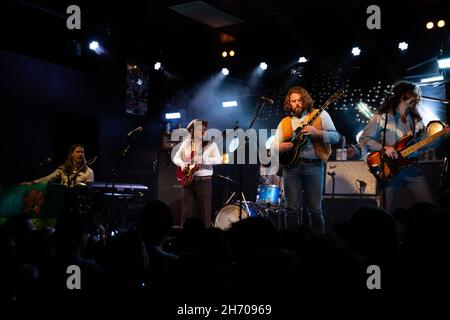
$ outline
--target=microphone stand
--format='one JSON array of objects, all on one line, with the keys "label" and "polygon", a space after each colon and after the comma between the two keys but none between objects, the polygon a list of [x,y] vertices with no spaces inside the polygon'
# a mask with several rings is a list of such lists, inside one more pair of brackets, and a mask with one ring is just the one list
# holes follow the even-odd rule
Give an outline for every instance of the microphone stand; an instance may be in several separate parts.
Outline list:
[{"label": "microphone stand", "polygon": [[382,206],[385,210],[389,210],[389,208],[386,208],[386,192],[385,187],[386,189],[385,182],[385,167],[384,169],[385,163],[385,153],[386,135],[388,119],[389,112],[388,110],[385,114],[385,119],[383,135],[381,153],[381,161],[380,161],[382,173],[381,190],[382,188]]},{"label": "microphone stand", "polygon": [[[243,163],[238,166],[240,167],[239,174],[239,198],[240,202],[239,209],[239,221],[243,220],[242,219],[242,208],[243,192],[242,194],[243,186]],[[265,105],[266,101],[265,99],[261,100],[263,101],[260,107],[259,108],[257,103],[256,107],[255,112],[254,112],[249,126],[247,130],[251,129],[258,115]],[[247,137],[245,137],[243,142],[244,144],[244,151],[245,153],[245,148],[247,141]]]}]

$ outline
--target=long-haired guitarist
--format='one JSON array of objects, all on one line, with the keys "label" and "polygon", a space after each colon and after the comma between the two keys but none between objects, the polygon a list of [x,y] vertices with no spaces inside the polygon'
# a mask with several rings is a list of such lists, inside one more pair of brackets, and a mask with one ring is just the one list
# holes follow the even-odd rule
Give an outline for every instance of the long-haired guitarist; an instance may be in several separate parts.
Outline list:
[{"label": "long-haired guitarist", "polygon": [[[384,177],[378,177],[385,181],[385,201],[384,208],[391,213],[395,208],[396,196],[399,189],[403,184],[414,196],[416,202],[423,202],[434,203],[433,196],[421,170],[415,162],[410,162],[402,156],[401,150],[407,147],[402,142],[404,138],[411,137],[416,141],[420,141],[428,137],[426,128],[418,111],[418,106],[420,99],[420,90],[415,84],[405,81],[400,81],[393,86],[392,92],[382,104],[359,138],[359,142],[365,152],[370,152],[365,155],[367,162],[372,161],[373,168],[383,158],[385,170],[379,170]],[[425,151],[438,145],[440,141],[436,139],[421,150]],[[381,149],[384,136],[385,141],[384,156],[375,158]],[[417,151],[408,154],[408,158],[417,158]],[[385,125],[387,132],[383,134]]]},{"label": "long-haired guitarist", "polygon": [[189,137],[184,139],[179,149],[173,158],[173,162],[182,169],[180,171],[185,175],[186,181],[183,186],[181,209],[181,218],[182,224],[188,217],[198,217],[207,227],[211,225],[212,173],[213,175],[213,164],[221,164],[221,156],[216,143],[211,143],[207,144],[204,140],[208,126],[208,122],[204,120],[194,119],[188,124],[187,129],[190,133]]},{"label": "long-haired guitarist", "polygon": [[304,126],[300,133],[305,136],[306,142],[299,150],[295,157],[295,161],[292,165],[283,168],[283,181],[285,190],[286,218],[286,228],[292,228],[302,223],[302,190],[304,193],[304,199],[309,212],[309,223],[314,231],[320,234],[324,233],[324,220],[322,212],[322,194],[324,179],[324,161],[327,161],[331,153],[330,143],[338,143],[339,135],[330,116],[326,111],[322,111],[319,117],[310,125],[304,125],[319,111],[313,107],[313,100],[310,95],[304,88],[296,86],[289,89],[284,101],[284,109],[291,114],[282,119],[278,126],[274,146],[282,153],[296,148],[296,144],[290,141],[296,129]]}]

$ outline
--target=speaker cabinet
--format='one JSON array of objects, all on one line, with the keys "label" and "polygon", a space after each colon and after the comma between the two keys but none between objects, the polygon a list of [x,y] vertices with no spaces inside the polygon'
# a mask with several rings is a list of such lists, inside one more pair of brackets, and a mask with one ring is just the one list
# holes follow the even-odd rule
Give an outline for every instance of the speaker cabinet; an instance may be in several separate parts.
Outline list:
[{"label": "speaker cabinet", "polygon": [[324,196],[322,206],[323,204],[323,211],[324,215],[326,232],[330,232],[333,224],[339,224],[350,219],[354,212],[361,208],[361,207],[368,206],[378,207],[380,204],[380,198],[377,196],[355,197],[356,196],[337,196],[333,197],[329,196]]},{"label": "speaker cabinet", "polygon": [[159,166],[158,171],[158,199],[162,201],[168,205],[172,212],[174,222],[176,226],[181,226],[181,204],[182,186],[178,182],[176,176],[177,167],[171,160],[170,154],[170,150],[166,151],[161,151],[158,156],[158,162]]},{"label": "speaker cabinet", "polygon": [[333,194],[333,179],[334,181],[334,195],[374,196],[377,195],[377,180],[370,172],[367,163],[364,161],[330,161],[326,163],[324,190],[324,195],[329,195]]}]

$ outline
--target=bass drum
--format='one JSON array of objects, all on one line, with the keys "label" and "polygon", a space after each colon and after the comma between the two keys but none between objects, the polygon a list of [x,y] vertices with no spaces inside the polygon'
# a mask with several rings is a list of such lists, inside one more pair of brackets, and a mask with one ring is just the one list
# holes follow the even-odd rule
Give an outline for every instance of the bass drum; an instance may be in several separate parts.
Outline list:
[{"label": "bass drum", "polygon": [[[233,223],[239,221],[240,207],[238,202],[234,204],[229,204],[221,208],[216,215],[215,222],[214,226],[222,230],[226,230],[230,229]],[[256,205],[252,202],[247,201],[241,205],[242,209],[242,220],[250,217],[256,217],[260,215],[260,213]]]}]

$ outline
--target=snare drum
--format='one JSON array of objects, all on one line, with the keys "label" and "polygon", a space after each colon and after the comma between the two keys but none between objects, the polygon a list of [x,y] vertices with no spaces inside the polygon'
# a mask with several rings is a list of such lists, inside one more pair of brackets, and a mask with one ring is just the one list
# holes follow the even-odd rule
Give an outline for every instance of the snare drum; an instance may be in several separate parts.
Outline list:
[{"label": "snare drum", "polygon": [[258,194],[256,199],[257,199],[256,203],[259,205],[274,206],[279,206],[280,189],[278,186],[274,185],[260,185],[258,188]]},{"label": "snare drum", "polygon": [[[231,227],[233,223],[239,221],[239,216],[240,212],[239,206],[239,202],[233,204],[229,204],[221,208],[218,212],[215,219],[215,227],[223,230],[227,230]],[[248,201],[241,204],[242,210],[242,220],[250,217],[256,217],[259,215],[259,211],[254,203]]]}]

